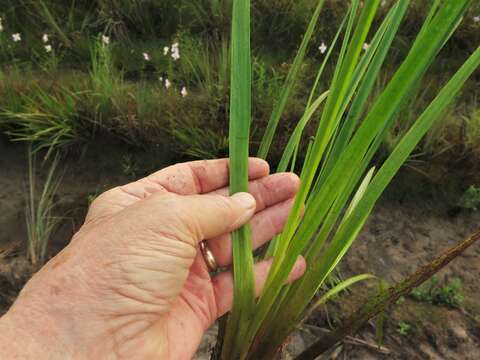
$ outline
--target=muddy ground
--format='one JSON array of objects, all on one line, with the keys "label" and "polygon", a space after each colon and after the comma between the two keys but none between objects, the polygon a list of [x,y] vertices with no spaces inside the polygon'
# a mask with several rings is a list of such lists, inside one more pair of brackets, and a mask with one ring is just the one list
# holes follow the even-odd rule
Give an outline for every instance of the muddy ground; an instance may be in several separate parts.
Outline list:
[{"label": "muddy ground", "polygon": [[[461,190],[471,179],[464,180],[462,184],[443,181],[433,181],[406,167],[388,189],[361,235],[342,264],[340,274],[344,278],[359,273],[370,272],[392,283],[398,281],[448,248],[480,228],[480,214],[455,207]],[[375,323],[371,323],[324,358],[343,359],[480,359],[480,244],[476,244],[439,275],[444,282],[456,277],[462,280],[462,292],[465,299],[459,310],[406,298],[395,308],[388,312],[384,329],[385,337],[382,350],[375,347]],[[80,226],[90,198],[113,186],[124,183],[175,161],[167,149],[159,148],[155,153],[126,148],[117,144],[102,144],[91,147],[85,152],[80,149],[62,161],[63,179],[57,198],[57,212],[62,215],[62,227],[55,233],[50,252],[54,254],[68,242],[75,229]],[[16,244],[11,253],[0,257],[0,313],[6,310],[20,288],[34,270],[22,256],[26,237],[24,212],[26,195],[26,148],[22,145],[13,145],[0,137],[0,249],[12,249],[11,244]],[[363,303],[375,292],[375,284],[363,284],[353,288],[351,292],[342,296],[342,301],[335,301],[314,315],[303,328],[292,336],[285,358],[291,358],[331,327],[339,323]],[[216,337],[212,329],[206,338],[197,357],[203,360]],[[410,327],[406,333],[399,330],[405,322]],[[462,177],[457,174],[450,178]]]}]

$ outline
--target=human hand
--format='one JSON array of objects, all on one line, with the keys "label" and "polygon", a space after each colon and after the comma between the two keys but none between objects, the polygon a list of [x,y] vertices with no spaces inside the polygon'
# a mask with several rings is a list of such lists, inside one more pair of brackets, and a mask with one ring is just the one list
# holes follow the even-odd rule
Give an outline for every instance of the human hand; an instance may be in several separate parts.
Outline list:
[{"label": "human hand", "polygon": [[[288,216],[300,180],[293,174],[277,174],[268,176],[268,164],[260,159],[249,159],[250,194],[243,193],[228,197],[228,159],[180,164],[167,168],[136,182],[107,191],[96,199],[89,210],[85,223],[66,248],[54,258],[29,281],[10,310],[0,321],[0,331],[8,338],[32,339],[28,344],[0,346],[0,357],[30,358],[28,354],[35,353],[35,358],[142,359],[188,359],[193,356],[205,331],[219,317],[231,309],[233,293],[232,273],[227,270],[211,276],[198,247],[200,241],[208,239],[207,243],[219,266],[226,267],[231,264],[231,244],[229,233],[249,221],[252,225],[253,247],[258,248],[280,232]],[[268,273],[270,260],[255,264],[256,288],[259,293]],[[299,258],[290,276],[290,281],[302,276],[306,262]]]}]

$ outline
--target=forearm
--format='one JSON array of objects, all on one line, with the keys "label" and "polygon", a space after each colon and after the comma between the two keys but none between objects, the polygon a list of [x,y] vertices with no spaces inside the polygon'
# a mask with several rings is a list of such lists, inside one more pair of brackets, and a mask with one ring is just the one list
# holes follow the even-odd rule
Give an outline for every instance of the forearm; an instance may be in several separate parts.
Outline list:
[{"label": "forearm", "polygon": [[71,319],[71,315],[76,313],[77,309],[65,300],[64,294],[69,293],[64,280],[53,274],[45,273],[49,265],[48,264],[28,281],[9,310],[0,320],[0,359],[53,359],[78,359],[79,350],[74,340],[75,331],[78,326]]},{"label": "forearm", "polygon": [[59,335],[53,325],[46,319],[42,315],[28,309],[23,309],[20,314],[14,306],[7,314],[0,318],[0,359],[53,359],[67,359],[72,358],[70,350],[63,342],[59,340]]}]

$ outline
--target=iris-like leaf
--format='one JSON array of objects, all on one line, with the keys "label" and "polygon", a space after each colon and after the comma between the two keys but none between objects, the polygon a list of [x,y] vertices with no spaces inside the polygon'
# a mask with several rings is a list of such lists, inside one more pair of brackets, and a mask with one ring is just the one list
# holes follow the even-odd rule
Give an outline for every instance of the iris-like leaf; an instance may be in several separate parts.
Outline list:
[{"label": "iris-like leaf", "polygon": [[[480,65],[480,49],[476,50],[411,127],[376,173],[374,168],[367,171],[386,134],[415,92],[430,66],[457,28],[471,0],[435,0],[407,56],[383,91],[376,99],[372,99],[372,91],[411,0],[399,0],[394,4],[373,36],[369,48],[365,46],[381,0],[352,0],[350,9],[335,37],[335,41],[344,36],[328,91],[318,97],[317,90],[324,69],[333,52],[333,44],[319,69],[304,112],[289,140],[278,169],[284,171],[295,162],[304,127],[321,111],[315,138],[310,141],[301,174],[301,185],[283,232],[277,237],[267,251],[267,255],[274,258],[263,292],[256,303],[253,299],[252,255],[249,241],[245,232],[234,235],[235,296],[239,296],[229,320],[229,328],[224,359],[273,359],[285,339],[302,319],[310,302],[354,242],[382,193],[423,137],[458,93],[465,82]],[[242,58],[232,60],[231,147],[233,162],[232,176],[240,176],[242,186],[232,180],[232,189],[244,192],[247,178],[244,168],[248,154],[248,122],[244,111],[250,112],[250,103],[237,96],[250,98],[249,87],[250,75],[244,56],[249,50],[239,45],[238,31],[246,26],[245,15],[248,1],[235,0],[234,5],[232,55]],[[259,154],[266,157],[285,106],[290,96],[323,2],[320,1],[314,14],[263,139]],[[299,255],[307,260],[307,270],[303,277],[292,285],[284,284]],[[362,275],[348,280],[324,296],[322,303],[356,281],[365,280],[370,276]],[[240,80],[237,74],[248,74]],[[372,103],[367,113],[367,101]]]},{"label": "iris-like leaf", "polygon": [[[251,65],[250,42],[250,0],[233,0],[232,38],[231,43],[231,70],[230,119],[230,136],[229,140],[230,150],[230,194],[248,191],[248,169],[249,143],[251,116]],[[235,358],[234,354],[238,352],[238,346],[248,327],[248,321],[252,316],[254,308],[254,300],[255,288],[253,270],[253,259],[251,241],[251,226],[247,225],[232,233],[234,288],[234,298],[233,309],[227,321],[226,332],[221,356],[225,359]]]}]

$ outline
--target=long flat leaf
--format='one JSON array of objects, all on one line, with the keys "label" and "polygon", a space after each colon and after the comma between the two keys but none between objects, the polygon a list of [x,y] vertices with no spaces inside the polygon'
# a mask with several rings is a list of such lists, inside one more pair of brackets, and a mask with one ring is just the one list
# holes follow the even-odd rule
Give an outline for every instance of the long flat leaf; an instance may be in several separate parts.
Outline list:
[{"label": "long flat leaf", "polygon": [[[249,143],[251,116],[251,67],[250,34],[250,0],[233,0],[231,51],[231,80],[229,145],[230,143],[230,194],[248,191],[248,169]],[[251,243],[251,227],[247,225],[232,233],[234,288],[234,301],[232,311],[227,321],[226,331],[222,351],[222,359],[230,359],[236,357],[242,344],[243,333],[248,329],[248,321],[252,316],[255,303],[255,289],[253,269],[253,257]]]}]

